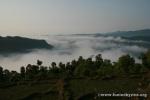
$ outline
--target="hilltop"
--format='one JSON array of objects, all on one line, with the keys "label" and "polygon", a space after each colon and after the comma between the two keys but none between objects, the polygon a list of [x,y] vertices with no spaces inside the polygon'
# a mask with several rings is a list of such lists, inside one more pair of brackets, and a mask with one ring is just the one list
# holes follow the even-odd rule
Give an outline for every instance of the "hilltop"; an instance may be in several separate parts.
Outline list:
[{"label": "hilltop", "polygon": [[33,39],[22,37],[17,36],[11,37],[13,36],[9,36],[5,37],[0,37],[0,54],[2,55],[16,53],[23,53],[30,52],[34,49],[52,49],[53,47],[53,46],[49,44],[44,40]]}]

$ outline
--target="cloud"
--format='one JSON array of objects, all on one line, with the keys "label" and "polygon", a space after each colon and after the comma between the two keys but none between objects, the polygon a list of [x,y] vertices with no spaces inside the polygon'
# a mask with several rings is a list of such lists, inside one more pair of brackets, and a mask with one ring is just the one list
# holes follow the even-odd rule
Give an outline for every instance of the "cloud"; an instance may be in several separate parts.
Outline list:
[{"label": "cloud", "polygon": [[60,35],[62,36],[56,35],[42,35],[44,36],[39,35],[37,36],[32,36],[32,38],[44,39],[49,43],[55,46],[56,47],[52,50],[34,50],[33,52],[26,54],[22,54],[12,55],[8,57],[0,57],[0,63],[3,67],[11,70],[15,70],[19,71],[21,66],[25,66],[30,63],[31,64],[36,64],[36,60],[38,59],[43,61],[43,65],[50,66],[53,61],[58,63],[59,62],[61,61],[65,63],[74,59],[76,59],[80,56],[87,58],[100,53],[104,59],[109,59],[113,61],[117,61],[118,57],[125,54],[130,54],[134,57],[135,57],[137,62],[141,62],[138,59],[137,54],[140,55],[140,53],[144,52],[148,49],[146,47],[140,46],[138,45],[145,42],[138,41],[134,40],[136,41],[131,40],[123,39],[120,37],[114,37],[110,36],[106,37],[97,37],[86,35]]}]

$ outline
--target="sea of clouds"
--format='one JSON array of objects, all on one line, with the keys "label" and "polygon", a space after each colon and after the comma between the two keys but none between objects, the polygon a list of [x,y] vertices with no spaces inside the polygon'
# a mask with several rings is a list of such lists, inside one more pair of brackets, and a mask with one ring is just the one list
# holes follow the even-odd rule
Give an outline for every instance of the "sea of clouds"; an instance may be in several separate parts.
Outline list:
[{"label": "sea of clouds", "polygon": [[85,35],[31,35],[27,36],[26,34],[26,37],[38,39],[42,39],[46,40],[49,44],[53,45],[55,47],[51,50],[32,50],[34,51],[26,54],[13,54],[8,57],[6,57],[0,56],[0,64],[3,68],[12,70],[16,70],[19,71],[21,66],[25,66],[28,64],[36,64],[37,59],[41,60],[43,61],[43,65],[48,66],[50,66],[53,61],[58,63],[60,61],[65,63],[74,59],[78,59],[79,56],[82,56],[86,58],[91,57],[95,58],[93,57],[98,54],[102,54],[102,57],[105,59],[110,59],[112,62],[117,61],[120,56],[125,54],[129,54],[134,57],[135,57],[137,63],[141,61],[137,58],[141,55],[140,54],[147,51],[147,47],[141,46],[141,44],[147,43],[149,42],[144,41],[130,40],[124,39],[120,37],[106,36]]}]

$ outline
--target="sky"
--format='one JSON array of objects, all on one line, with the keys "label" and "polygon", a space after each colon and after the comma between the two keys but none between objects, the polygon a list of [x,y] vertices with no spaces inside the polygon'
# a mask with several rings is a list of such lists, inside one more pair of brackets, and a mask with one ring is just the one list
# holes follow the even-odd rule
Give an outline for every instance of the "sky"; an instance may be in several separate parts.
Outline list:
[{"label": "sky", "polygon": [[28,34],[26,33],[33,34],[66,34],[83,33],[81,34],[88,33],[94,33],[109,32],[122,30],[124,31],[133,30],[137,30],[141,29],[150,28],[150,10],[149,12],[150,6],[150,0],[0,0],[0,34],[4,34],[8,33],[13,34]]}]

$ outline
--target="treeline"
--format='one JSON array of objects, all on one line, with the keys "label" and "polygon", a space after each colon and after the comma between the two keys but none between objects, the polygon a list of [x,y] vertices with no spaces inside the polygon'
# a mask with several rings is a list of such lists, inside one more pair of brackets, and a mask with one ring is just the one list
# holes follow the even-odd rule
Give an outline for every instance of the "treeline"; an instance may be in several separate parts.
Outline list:
[{"label": "treeline", "polygon": [[53,61],[49,67],[45,66],[42,65],[42,61],[38,60],[37,59],[37,64],[35,65],[28,64],[26,67],[22,66],[19,73],[16,71],[10,71],[1,67],[0,68],[0,82],[12,82],[23,81],[42,80],[47,80],[53,78],[111,78],[124,75],[125,76],[129,76],[135,74],[141,75],[141,74],[150,70],[150,50],[145,53],[141,55],[140,60],[141,58],[142,63],[135,63],[135,59],[129,55],[124,55],[119,58],[117,62],[111,62],[110,60],[101,58],[103,57],[99,53],[96,57],[95,55],[95,60],[91,60],[93,59],[91,58],[84,59],[81,55],[78,59],[79,60],[73,60],[70,62],[68,62],[65,64],[61,62],[58,64],[57,64],[54,62]]}]

